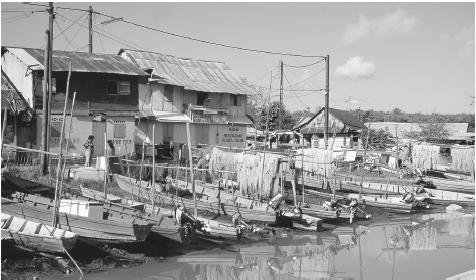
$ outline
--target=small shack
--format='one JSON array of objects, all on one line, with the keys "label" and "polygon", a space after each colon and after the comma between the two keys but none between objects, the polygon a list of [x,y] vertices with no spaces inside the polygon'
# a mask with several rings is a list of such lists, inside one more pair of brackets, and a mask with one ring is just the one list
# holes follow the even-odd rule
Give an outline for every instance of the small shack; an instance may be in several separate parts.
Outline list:
[{"label": "small shack", "polygon": [[[362,122],[348,111],[333,108],[329,108],[328,137],[328,147],[332,149],[347,148],[359,148],[361,145],[361,141],[360,136],[365,126]],[[315,114],[315,115],[300,122],[300,123],[292,129],[299,132],[304,136],[304,144],[313,148],[321,148],[325,147],[324,130],[324,118],[325,114],[324,107]]]}]

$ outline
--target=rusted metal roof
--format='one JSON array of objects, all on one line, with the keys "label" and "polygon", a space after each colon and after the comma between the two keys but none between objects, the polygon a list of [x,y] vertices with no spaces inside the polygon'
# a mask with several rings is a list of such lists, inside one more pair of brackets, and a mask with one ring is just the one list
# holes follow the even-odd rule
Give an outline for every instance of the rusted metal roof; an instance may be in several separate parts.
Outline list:
[{"label": "rusted metal roof", "polygon": [[2,108],[11,108],[17,114],[22,111],[26,111],[32,114],[33,110],[28,103],[21,94],[11,82],[2,69],[1,74],[1,98]]},{"label": "rusted metal roof", "polygon": [[156,77],[159,83],[182,86],[187,90],[218,93],[227,93],[241,95],[253,94],[253,90],[248,86],[244,80],[240,78],[223,62],[208,61],[177,57],[170,55],[158,53],[126,49],[122,49],[118,54],[125,54],[131,61],[136,63],[141,69],[153,69],[152,75]]},{"label": "rusted metal roof", "polygon": [[[72,72],[82,72],[103,73],[118,74],[134,76],[147,76],[148,74],[136,65],[128,61],[119,55],[91,53],[53,50],[52,71],[56,72],[69,71],[69,64],[72,63]],[[33,70],[43,70],[44,56],[44,49],[25,48],[5,47],[6,50],[16,56]]]}]

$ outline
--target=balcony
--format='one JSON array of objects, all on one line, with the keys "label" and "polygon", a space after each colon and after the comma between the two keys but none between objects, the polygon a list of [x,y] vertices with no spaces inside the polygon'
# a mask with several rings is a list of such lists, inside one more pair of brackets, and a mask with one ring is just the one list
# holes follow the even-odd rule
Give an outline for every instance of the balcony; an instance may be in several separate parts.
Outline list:
[{"label": "balcony", "polygon": [[[205,106],[197,105],[191,105],[189,109],[186,113],[191,118],[193,123],[197,123],[220,124],[227,124],[228,122],[227,115],[228,109],[224,108],[214,108]],[[184,107],[188,107],[185,104]]]}]

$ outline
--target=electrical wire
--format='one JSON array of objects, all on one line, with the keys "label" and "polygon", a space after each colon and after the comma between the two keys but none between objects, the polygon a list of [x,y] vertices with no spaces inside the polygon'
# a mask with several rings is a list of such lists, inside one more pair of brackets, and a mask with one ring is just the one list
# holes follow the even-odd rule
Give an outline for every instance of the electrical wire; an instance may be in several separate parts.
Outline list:
[{"label": "electrical wire", "polygon": [[54,21],[56,24],[58,28],[61,32],[57,36],[53,38],[53,40],[58,37],[58,36],[62,34],[65,39],[68,43],[68,45],[70,45],[76,48],[75,45],[73,45],[71,40],[69,39],[61,28],[57,20],[54,20]]},{"label": "electrical wire", "polygon": [[318,64],[323,61],[325,61],[326,58],[325,57],[313,63],[305,65],[291,65],[283,63],[283,65],[294,68],[303,68],[312,66]]},{"label": "electrical wire", "polygon": [[[293,57],[316,58],[324,58],[324,56],[312,55],[308,55],[289,53],[279,52],[249,48],[242,47],[238,46],[234,46],[229,44],[215,42],[196,38],[184,35],[171,32],[153,27],[145,25],[123,19],[119,21],[138,27],[162,33],[167,35],[189,40],[211,45],[219,46],[238,50],[245,51],[260,53],[275,55],[289,56]],[[56,6],[55,9],[60,9],[80,11],[90,11],[85,9],[65,8],[67,7]],[[114,19],[118,19],[120,17],[117,17],[95,11],[93,13]],[[25,3],[25,4],[45,7],[49,6],[44,5],[29,3]]]},{"label": "electrical wire", "polygon": [[[306,104],[294,93],[296,92],[292,92],[293,94],[304,107],[306,107]],[[288,84],[288,87],[290,87],[289,83],[290,84],[286,74],[283,70],[283,75],[286,80]],[[283,89],[284,91],[284,86]]]},{"label": "electrical wire", "polygon": [[299,84],[312,78],[313,77],[314,77],[326,69],[326,67],[323,67],[322,69],[306,78],[285,87],[285,89],[292,86]]},{"label": "electrical wire", "polygon": [[[120,44],[123,44],[127,46],[135,49],[136,47],[133,46],[124,42],[122,42],[104,34],[96,30],[95,33],[107,38]],[[80,26],[86,29],[88,29],[90,28],[86,26],[79,23],[76,23]],[[64,18],[65,18],[70,21],[74,21],[58,13],[56,14]]]}]

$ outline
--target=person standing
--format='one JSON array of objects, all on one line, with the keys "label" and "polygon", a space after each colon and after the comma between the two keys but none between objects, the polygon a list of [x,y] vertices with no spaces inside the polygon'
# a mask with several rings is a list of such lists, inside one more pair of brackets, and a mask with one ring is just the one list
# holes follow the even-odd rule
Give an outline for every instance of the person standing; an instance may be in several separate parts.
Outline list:
[{"label": "person standing", "polygon": [[94,153],[94,145],[93,140],[94,142],[94,136],[92,135],[90,135],[87,140],[84,144],[86,160],[85,165],[85,167],[91,167],[92,157]]}]

